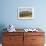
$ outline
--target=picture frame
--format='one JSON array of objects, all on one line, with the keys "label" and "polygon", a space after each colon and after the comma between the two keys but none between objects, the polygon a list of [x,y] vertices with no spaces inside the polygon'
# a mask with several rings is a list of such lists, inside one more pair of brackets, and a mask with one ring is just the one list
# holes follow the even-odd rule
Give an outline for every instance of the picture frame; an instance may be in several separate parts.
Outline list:
[{"label": "picture frame", "polygon": [[19,6],[18,11],[17,15],[18,13],[18,19],[34,19],[34,8],[30,7],[20,7]]}]

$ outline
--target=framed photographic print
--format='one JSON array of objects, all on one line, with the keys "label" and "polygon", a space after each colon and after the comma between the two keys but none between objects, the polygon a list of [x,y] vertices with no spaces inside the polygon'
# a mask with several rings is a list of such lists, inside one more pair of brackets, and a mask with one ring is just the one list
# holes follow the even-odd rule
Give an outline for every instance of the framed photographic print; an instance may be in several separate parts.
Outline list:
[{"label": "framed photographic print", "polygon": [[18,10],[18,19],[33,19],[34,17],[34,8],[30,7],[19,7]]}]

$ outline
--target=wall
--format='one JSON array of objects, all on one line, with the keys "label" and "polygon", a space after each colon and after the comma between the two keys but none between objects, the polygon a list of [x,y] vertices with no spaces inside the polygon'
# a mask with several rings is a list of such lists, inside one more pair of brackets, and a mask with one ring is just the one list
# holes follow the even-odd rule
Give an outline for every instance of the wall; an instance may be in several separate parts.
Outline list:
[{"label": "wall", "polygon": [[[40,24],[40,26],[45,28],[46,26],[46,20],[45,22],[46,18],[46,4],[45,6],[46,2],[45,0],[19,0],[21,1],[17,0],[1,0],[1,11],[0,20],[0,24],[3,24],[7,26],[7,25],[11,24],[15,25],[16,28],[23,28],[34,27],[38,27]],[[32,20],[18,20],[17,17],[17,8],[20,7],[33,7],[34,8],[34,12],[35,18]],[[19,25],[19,23],[20,23],[20,24]]]}]

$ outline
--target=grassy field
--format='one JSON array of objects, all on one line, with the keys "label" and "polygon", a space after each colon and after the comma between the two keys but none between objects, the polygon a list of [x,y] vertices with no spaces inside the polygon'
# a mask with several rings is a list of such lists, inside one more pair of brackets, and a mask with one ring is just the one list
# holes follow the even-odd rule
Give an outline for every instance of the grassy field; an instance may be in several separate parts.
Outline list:
[{"label": "grassy field", "polygon": [[28,11],[23,11],[19,13],[19,16],[22,17],[32,17],[32,12]]}]

